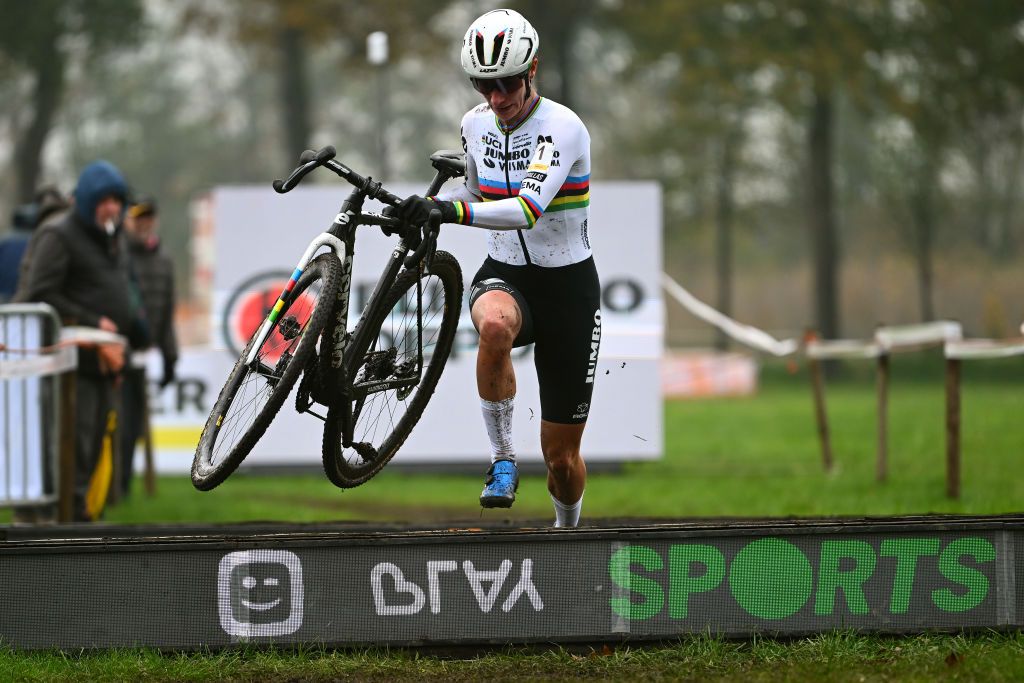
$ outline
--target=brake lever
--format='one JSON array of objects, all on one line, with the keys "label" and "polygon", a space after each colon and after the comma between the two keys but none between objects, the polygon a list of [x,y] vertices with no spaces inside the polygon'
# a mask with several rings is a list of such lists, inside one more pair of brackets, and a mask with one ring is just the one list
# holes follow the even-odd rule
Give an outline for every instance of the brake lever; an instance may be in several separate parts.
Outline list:
[{"label": "brake lever", "polygon": [[423,260],[424,272],[428,274],[431,272],[431,268],[437,248],[437,235],[433,234],[430,238],[427,252]]},{"label": "brake lever", "polygon": [[427,229],[425,230],[423,238],[414,252],[406,257],[404,263],[407,268],[411,268],[423,259],[429,253],[436,249],[436,239],[440,229],[441,217],[441,213],[439,209],[433,209],[430,213],[426,225]]}]

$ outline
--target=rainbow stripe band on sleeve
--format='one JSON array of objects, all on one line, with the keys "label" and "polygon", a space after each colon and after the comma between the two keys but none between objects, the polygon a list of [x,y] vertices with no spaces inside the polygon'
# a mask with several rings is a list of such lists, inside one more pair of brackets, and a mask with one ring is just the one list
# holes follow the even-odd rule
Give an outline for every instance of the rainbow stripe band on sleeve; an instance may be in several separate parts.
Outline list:
[{"label": "rainbow stripe band on sleeve", "polygon": [[528,228],[533,228],[536,222],[542,215],[543,211],[537,203],[532,197],[524,195],[518,195],[517,198],[521,205],[527,222]]},{"label": "rainbow stripe band on sleeve", "polygon": [[464,225],[472,225],[474,217],[474,213],[471,204],[464,201],[459,200],[453,202],[454,207],[456,212],[457,222]]},{"label": "rainbow stripe band on sleeve", "polygon": [[576,177],[570,176],[568,177],[547,207],[547,212],[555,212],[587,207],[589,203],[589,175]]}]

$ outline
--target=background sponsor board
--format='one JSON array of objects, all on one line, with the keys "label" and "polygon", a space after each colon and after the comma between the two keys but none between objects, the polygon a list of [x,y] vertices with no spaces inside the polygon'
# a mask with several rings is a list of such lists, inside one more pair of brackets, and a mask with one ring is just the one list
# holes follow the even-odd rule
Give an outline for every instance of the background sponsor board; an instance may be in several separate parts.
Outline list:
[{"label": "background sponsor board", "polygon": [[387,539],[306,538],[219,542],[108,544],[103,548],[44,549],[0,547],[0,591],[5,607],[0,616],[0,639],[14,647],[221,646],[239,642],[384,644],[652,639],[699,632],[734,635],[761,633],[794,634],[846,628],[868,631],[901,632],[928,629],[995,628],[1023,625],[1015,567],[1022,561],[1022,531],[979,529],[938,532],[746,535],[533,533],[529,534],[455,534]]},{"label": "background sponsor board", "polygon": [[[330,225],[349,189],[337,185],[302,188],[282,197],[266,187],[221,187],[211,194],[213,269],[209,347],[183,349],[178,374],[181,381],[153,398],[158,467],[162,471],[187,471],[205,417],[252,325],[259,323],[267,306],[272,305],[310,239]],[[602,327],[601,350],[584,449],[589,461],[617,461],[658,458],[662,453],[662,414],[659,367],[663,349],[664,312],[660,286],[661,260],[661,204],[659,187],[653,183],[596,183],[593,190],[589,232],[602,285]],[[438,247],[456,255],[462,266],[467,292],[455,347],[432,401],[395,461],[403,463],[486,462],[488,451],[475,385],[476,334],[467,311],[469,284],[486,254],[486,230],[450,225],[442,230]],[[320,462],[322,424],[313,418],[295,414],[290,400],[244,464],[315,464]],[[531,346],[514,351],[518,390],[513,432],[518,455],[525,461],[541,461],[539,446],[540,407]],[[353,269],[351,320],[353,325],[397,241],[367,227],[359,233]],[[392,189],[401,196],[422,191],[420,186],[396,184]],[[152,358],[151,376],[159,377],[159,359]],[[363,210],[379,210],[377,203],[367,202]]]}]

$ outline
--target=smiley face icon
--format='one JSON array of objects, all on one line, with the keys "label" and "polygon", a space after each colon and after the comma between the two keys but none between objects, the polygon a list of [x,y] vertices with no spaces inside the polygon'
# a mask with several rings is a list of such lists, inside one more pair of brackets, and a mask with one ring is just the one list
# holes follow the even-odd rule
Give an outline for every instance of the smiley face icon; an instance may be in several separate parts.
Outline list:
[{"label": "smiley face icon", "polygon": [[304,594],[301,563],[296,555],[288,551],[259,549],[229,553],[220,560],[218,575],[218,609],[222,628],[230,635],[242,638],[279,636],[294,633],[302,624]]}]

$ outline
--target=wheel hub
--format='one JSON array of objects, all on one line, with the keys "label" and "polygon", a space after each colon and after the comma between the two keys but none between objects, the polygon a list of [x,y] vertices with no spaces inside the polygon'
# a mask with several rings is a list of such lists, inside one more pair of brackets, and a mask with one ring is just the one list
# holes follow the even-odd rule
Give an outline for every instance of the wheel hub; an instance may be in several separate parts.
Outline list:
[{"label": "wheel hub", "polygon": [[283,338],[290,341],[298,337],[301,331],[301,326],[296,317],[292,316],[287,316],[278,323],[278,329]]}]

